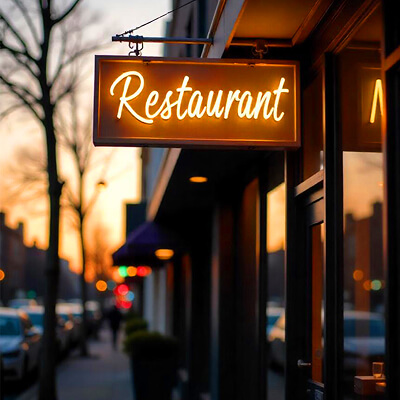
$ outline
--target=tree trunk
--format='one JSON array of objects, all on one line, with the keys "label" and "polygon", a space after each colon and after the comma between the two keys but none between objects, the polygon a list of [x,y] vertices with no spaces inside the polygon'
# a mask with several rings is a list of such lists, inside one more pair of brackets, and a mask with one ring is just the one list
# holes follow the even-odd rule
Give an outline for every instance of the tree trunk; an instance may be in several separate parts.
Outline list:
[{"label": "tree trunk", "polygon": [[82,266],[82,272],[80,276],[81,290],[82,312],[82,327],[80,341],[80,355],[83,357],[88,357],[89,353],[87,345],[88,327],[88,322],[86,309],[87,293],[87,286],[85,278],[86,267],[86,263],[84,237],[83,225],[84,219],[82,215],[80,215],[80,227],[79,232],[81,248]]},{"label": "tree trunk", "polygon": [[58,180],[58,176],[56,152],[56,142],[54,131],[52,116],[45,119],[45,125],[48,162],[47,169],[48,173],[49,185],[48,189],[49,193],[50,210],[49,231],[49,243],[46,260],[45,283],[45,291],[44,306],[45,308],[40,375],[39,400],[57,400],[56,375],[57,352],[56,329],[56,306],[58,290],[59,270],[59,230],[60,208],[60,200],[62,185]]}]

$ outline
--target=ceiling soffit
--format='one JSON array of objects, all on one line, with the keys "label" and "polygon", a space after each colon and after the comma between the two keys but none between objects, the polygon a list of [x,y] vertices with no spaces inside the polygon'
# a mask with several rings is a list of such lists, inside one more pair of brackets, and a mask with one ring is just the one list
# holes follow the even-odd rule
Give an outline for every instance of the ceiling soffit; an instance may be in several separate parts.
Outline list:
[{"label": "ceiling soffit", "polygon": [[294,45],[302,42],[316,26],[331,4],[333,0],[248,0],[239,21],[237,22],[232,45],[238,44],[242,41],[243,45],[247,45],[245,39],[264,39],[279,40],[288,42]]}]

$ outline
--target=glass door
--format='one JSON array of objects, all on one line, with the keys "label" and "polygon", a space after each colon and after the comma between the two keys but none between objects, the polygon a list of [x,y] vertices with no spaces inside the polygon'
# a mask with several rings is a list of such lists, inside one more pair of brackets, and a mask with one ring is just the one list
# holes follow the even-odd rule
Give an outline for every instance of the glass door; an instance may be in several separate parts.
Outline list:
[{"label": "glass door", "polygon": [[300,377],[306,382],[302,386],[306,388],[306,393],[299,397],[308,399],[323,400],[324,396],[324,370],[323,366],[324,356],[324,314],[325,292],[324,241],[324,223],[323,219],[324,211],[324,202],[322,198],[318,200],[307,204],[303,210],[305,216],[303,230],[304,234],[303,243],[305,245],[304,260],[303,264],[298,264],[304,266],[304,288],[303,295],[306,299],[305,306],[303,310],[305,326],[303,330],[304,335],[303,340],[303,349],[298,353],[302,356],[296,361]]}]

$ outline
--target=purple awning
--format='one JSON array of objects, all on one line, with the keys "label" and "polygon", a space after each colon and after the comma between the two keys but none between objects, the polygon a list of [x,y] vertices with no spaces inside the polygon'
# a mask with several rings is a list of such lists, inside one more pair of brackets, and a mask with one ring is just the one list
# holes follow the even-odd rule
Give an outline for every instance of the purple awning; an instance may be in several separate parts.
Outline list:
[{"label": "purple awning", "polygon": [[114,265],[135,265],[144,264],[153,266],[158,265],[162,265],[163,261],[159,260],[154,254],[157,249],[165,248],[174,250],[174,256],[183,250],[182,244],[178,237],[172,232],[154,222],[145,222],[129,234],[124,245],[112,254]]}]

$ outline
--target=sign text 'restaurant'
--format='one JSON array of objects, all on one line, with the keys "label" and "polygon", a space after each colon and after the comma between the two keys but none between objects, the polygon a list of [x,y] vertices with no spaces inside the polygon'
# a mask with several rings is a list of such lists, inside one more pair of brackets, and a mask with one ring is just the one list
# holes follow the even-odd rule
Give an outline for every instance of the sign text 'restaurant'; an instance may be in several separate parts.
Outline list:
[{"label": "sign text 'restaurant'", "polygon": [[97,145],[167,146],[182,147],[224,147],[252,146],[265,147],[295,147],[299,145],[298,129],[299,118],[297,85],[298,69],[296,63],[258,62],[250,64],[209,60],[192,60],[180,61],[164,59],[133,59],[129,57],[96,57],[96,67],[94,141]]}]

